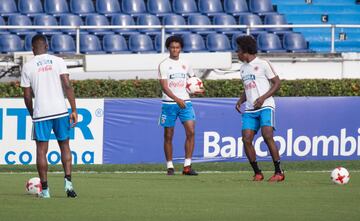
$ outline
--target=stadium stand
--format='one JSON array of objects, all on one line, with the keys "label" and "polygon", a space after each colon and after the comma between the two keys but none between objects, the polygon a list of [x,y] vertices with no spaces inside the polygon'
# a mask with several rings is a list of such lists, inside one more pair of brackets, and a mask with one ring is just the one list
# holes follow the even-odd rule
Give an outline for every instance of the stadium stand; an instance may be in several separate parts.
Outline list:
[{"label": "stadium stand", "polygon": [[182,36],[184,44],[183,51],[186,52],[202,52],[206,51],[204,40],[201,35],[193,33],[186,33],[182,35]]},{"label": "stadium stand", "polygon": [[[123,34],[128,46],[130,35],[143,33],[150,34],[155,43],[156,36],[160,33],[160,29],[137,29],[121,28],[105,29],[100,26],[115,25],[121,26],[134,25],[212,25],[258,25],[315,24],[360,24],[360,5],[353,0],[313,0],[308,4],[303,0],[0,0],[0,25],[16,26],[41,25],[48,26],[52,25],[69,26],[92,25],[100,27],[95,29],[81,29],[81,35],[92,34],[98,35],[100,40],[107,34]],[[273,28],[251,28],[250,33],[255,37],[263,33],[269,33],[276,34],[279,39],[283,50],[290,52],[329,52],[331,45],[331,28],[291,28],[275,27]],[[352,28],[335,28],[335,49],[339,52],[360,52],[360,29]],[[195,29],[181,28],[166,28],[166,34],[180,34],[199,33],[205,42],[208,34],[217,33],[225,34],[231,41],[231,46],[229,50],[234,50],[233,37],[245,33],[246,29],[226,28],[217,29],[200,27]],[[18,29],[0,29],[0,34],[12,33],[18,35],[24,43],[25,36],[38,32],[46,34],[50,37],[55,34],[62,34],[76,35],[75,29],[65,29],[57,30],[43,29],[37,30],[22,28]],[[273,35],[263,35],[266,41],[270,44],[276,37],[268,37]],[[153,51],[159,51],[155,44]],[[276,53],[282,50],[269,50]],[[113,37],[106,40],[115,39],[119,37]],[[291,41],[300,41],[295,44]]]},{"label": "stadium stand", "polygon": [[95,35],[87,34],[81,34],[80,37],[80,52],[86,54],[99,54],[103,53],[101,45],[99,38]]},{"label": "stadium stand", "polygon": [[25,51],[32,51],[32,39],[34,35],[35,37],[36,33],[31,33],[33,34],[29,34],[25,36],[24,41],[24,47]]},{"label": "stadium stand", "polygon": [[14,34],[9,34],[11,35],[0,35],[0,52],[3,53],[14,52],[23,50],[23,45],[19,36]]},{"label": "stadium stand", "polygon": [[258,50],[262,52],[285,52],[287,51],[283,49],[282,46],[280,39],[276,34],[270,33],[262,33],[257,36],[257,40]]},{"label": "stadium stand", "polygon": [[50,14],[54,16],[59,16],[70,13],[69,12],[69,9],[68,4],[66,0],[45,0],[44,3],[44,9],[47,14]]}]

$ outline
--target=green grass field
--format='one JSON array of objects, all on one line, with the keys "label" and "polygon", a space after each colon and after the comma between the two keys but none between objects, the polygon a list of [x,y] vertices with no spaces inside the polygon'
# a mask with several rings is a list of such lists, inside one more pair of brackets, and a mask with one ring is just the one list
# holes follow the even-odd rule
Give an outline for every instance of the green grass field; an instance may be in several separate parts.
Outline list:
[{"label": "green grass field", "polygon": [[[162,172],[156,172],[163,170],[163,165],[128,165],[76,166],[73,176],[74,184],[79,196],[76,200],[66,198],[63,188],[63,174],[59,172],[61,168],[57,166],[50,168],[49,182],[52,198],[44,200],[25,194],[25,184],[26,180],[37,175],[34,166],[0,166],[0,221],[15,220],[49,220],[53,221],[60,220],[164,220],[168,221],[181,220],[316,220],[358,220],[360,215],[360,161],[349,161],[343,162],[334,161],[322,162],[311,162],[283,163],[286,170],[286,181],[282,183],[269,183],[265,182],[255,183],[250,181],[252,174],[247,163],[213,163],[195,164],[194,168],[204,172],[197,177],[185,177],[178,173],[172,177],[168,177]],[[329,171],[339,165],[348,168],[351,174],[350,184],[339,186],[331,183]],[[264,170],[272,170],[272,165],[268,163],[260,163]],[[266,179],[271,176],[272,172],[265,172]],[[180,169],[182,165],[176,165]]]}]

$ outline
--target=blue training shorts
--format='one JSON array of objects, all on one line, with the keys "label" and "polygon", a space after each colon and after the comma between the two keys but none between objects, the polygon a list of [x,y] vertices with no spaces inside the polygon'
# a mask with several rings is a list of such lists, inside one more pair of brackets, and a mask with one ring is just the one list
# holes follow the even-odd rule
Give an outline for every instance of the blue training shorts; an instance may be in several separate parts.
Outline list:
[{"label": "blue training shorts", "polygon": [[33,124],[33,139],[39,141],[49,141],[52,129],[54,132],[55,136],[58,141],[63,141],[69,139],[70,135],[70,126],[69,116],[47,120],[35,122]]},{"label": "blue training shorts", "polygon": [[186,108],[182,109],[175,103],[163,103],[162,106],[162,111],[161,115],[159,119],[159,125],[163,126],[164,127],[174,127],[175,125],[176,120],[179,116],[180,121],[183,123],[190,120],[194,121],[195,119],[195,113],[191,102],[187,100],[186,104]]},{"label": "blue training shorts", "polygon": [[242,130],[246,130],[248,129],[253,130],[257,132],[261,127],[265,126],[269,126],[274,128],[275,130],[275,117],[274,110],[270,108],[266,108],[258,111],[250,112],[246,112],[242,114]]}]

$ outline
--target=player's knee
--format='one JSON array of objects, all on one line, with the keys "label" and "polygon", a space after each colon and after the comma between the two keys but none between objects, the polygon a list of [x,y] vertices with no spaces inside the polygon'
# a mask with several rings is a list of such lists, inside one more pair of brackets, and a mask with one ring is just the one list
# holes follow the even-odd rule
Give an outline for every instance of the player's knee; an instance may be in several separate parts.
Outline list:
[{"label": "player's knee", "polygon": [[254,139],[250,136],[244,135],[242,138],[242,140],[245,146],[251,145],[253,140]]},{"label": "player's knee", "polygon": [[273,134],[271,133],[266,133],[266,132],[262,134],[263,138],[266,143],[273,141]]},{"label": "player's knee", "polygon": [[189,138],[193,138],[195,136],[195,132],[192,128],[191,130],[187,130],[186,133],[186,137]]}]

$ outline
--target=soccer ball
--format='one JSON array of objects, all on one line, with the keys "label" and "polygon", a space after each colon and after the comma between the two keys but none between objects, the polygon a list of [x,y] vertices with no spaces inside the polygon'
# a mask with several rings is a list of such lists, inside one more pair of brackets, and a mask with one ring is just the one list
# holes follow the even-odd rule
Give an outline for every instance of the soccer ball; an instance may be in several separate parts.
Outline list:
[{"label": "soccer ball", "polygon": [[42,191],[42,186],[40,180],[40,178],[36,177],[32,177],[34,178],[29,179],[26,184],[26,190],[28,194],[37,195]]},{"label": "soccer ball", "polygon": [[349,174],[348,170],[342,167],[336,167],[331,173],[331,180],[336,184],[343,185],[348,183],[350,178],[350,174]]},{"label": "soccer ball", "polygon": [[203,82],[197,77],[190,77],[192,78],[188,78],[187,81],[186,85],[186,89],[189,94],[193,94],[200,91],[202,88],[203,90]]}]

